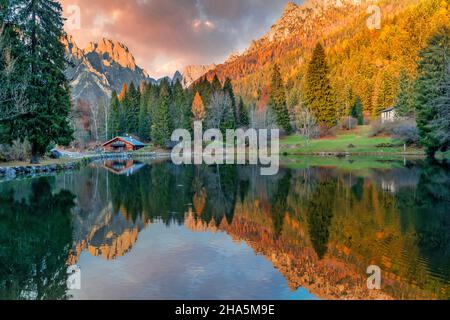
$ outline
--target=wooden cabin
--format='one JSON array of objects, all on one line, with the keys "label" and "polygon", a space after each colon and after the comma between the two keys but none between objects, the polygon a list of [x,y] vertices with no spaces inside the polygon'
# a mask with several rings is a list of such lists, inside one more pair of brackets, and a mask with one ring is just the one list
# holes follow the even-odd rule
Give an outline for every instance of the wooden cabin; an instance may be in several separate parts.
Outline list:
[{"label": "wooden cabin", "polygon": [[136,139],[131,137],[115,137],[102,145],[103,150],[106,152],[126,152],[138,150],[144,147],[146,145]]}]

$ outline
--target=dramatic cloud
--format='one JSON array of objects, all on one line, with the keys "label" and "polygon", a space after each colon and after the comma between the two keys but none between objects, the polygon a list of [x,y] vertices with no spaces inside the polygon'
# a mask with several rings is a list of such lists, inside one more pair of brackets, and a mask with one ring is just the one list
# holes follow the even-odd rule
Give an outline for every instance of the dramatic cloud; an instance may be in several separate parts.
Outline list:
[{"label": "dramatic cloud", "polygon": [[157,77],[168,75],[188,64],[199,64],[220,63],[232,52],[243,50],[249,45],[250,41],[263,35],[279,17],[288,0],[126,0],[61,0],[63,7],[71,25],[76,26],[73,22],[73,17],[77,15],[77,7],[80,11],[80,28],[74,28],[67,26],[68,33],[72,34],[80,47],[84,47],[89,42],[104,37],[120,41],[127,45],[135,56],[138,63],[148,71],[150,75]]}]

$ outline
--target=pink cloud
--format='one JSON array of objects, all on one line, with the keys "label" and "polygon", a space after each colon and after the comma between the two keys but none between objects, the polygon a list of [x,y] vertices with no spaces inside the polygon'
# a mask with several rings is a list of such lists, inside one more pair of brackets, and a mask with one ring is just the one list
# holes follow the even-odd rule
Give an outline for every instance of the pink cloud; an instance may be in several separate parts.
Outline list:
[{"label": "pink cloud", "polygon": [[76,30],[66,28],[68,33],[72,34],[80,47],[84,47],[88,43],[102,37],[111,38],[122,42],[129,47],[136,59],[138,64],[146,69],[151,76],[158,77],[172,74],[181,67],[190,64],[198,64],[221,63],[231,52],[244,49],[252,39],[261,36],[279,16],[287,0],[177,0],[61,0],[67,18],[71,18],[76,11],[73,6],[77,6],[80,10],[80,28]]}]

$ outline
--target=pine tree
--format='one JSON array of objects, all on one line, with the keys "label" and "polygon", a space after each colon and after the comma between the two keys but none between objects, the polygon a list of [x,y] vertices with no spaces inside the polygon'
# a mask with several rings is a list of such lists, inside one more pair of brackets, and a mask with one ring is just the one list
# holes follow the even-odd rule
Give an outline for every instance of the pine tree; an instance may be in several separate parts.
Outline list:
[{"label": "pine tree", "polygon": [[364,124],[363,111],[363,105],[360,96],[357,96],[355,102],[352,106],[350,110],[350,114],[349,115],[354,118],[357,119],[358,123],[358,125],[362,125]]},{"label": "pine tree", "polygon": [[395,112],[396,116],[400,118],[409,117],[413,116],[414,112],[413,88],[411,80],[409,78],[407,73],[403,70],[400,75],[398,91],[395,101]]},{"label": "pine tree", "polygon": [[194,116],[194,121],[204,121],[206,114],[205,107],[203,103],[202,99],[198,91],[197,91],[194,98],[192,105],[192,112]]},{"label": "pine tree", "polygon": [[432,103],[436,110],[437,115],[430,125],[431,130],[433,130],[438,141],[442,151],[450,150],[450,60],[447,64],[447,75],[446,80],[442,86],[442,95],[435,99]]},{"label": "pine tree", "polygon": [[21,139],[27,139],[31,144],[31,163],[38,163],[39,156],[44,154],[48,146],[53,143],[64,145],[68,145],[73,137],[73,131],[69,124],[68,118],[71,106],[70,89],[69,84],[64,74],[66,67],[65,49],[61,41],[64,34],[64,21],[62,17],[62,7],[58,1],[50,0],[10,0],[9,17],[20,31],[21,41],[24,45],[24,54],[21,58],[27,67],[29,78],[29,84],[26,89],[26,98],[29,104],[35,107],[33,114],[28,116],[22,117],[11,123],[15,135]]},{"label": "pine tree", "polygon": [[276,115],[277,121],[278,126],[284,130],[286,134],[290,134],[292,131],[292,129],[287,108],[286,99],[285,89],[279,68],[280,67],[275,63],[273,70],[270,85],[270,90],[269,105],[274,111]]},{"label": "pine tree", "polygon": [[128,133],[138,135],[139,122],[140,102],[140,94],[132,81],[127,92],[124,105],[125,105],[126,119],[126,132]]},{"label": "pine tree", "polygon": [[249,114],[247,109],[244,104],[243,98],[241,97],[240,96],[238,109],[239,119],[239,125],[242,127],[248,127],[250,123]]},{"label": "pine tree", "polygon": [[120,121],[120,104],[116,91],[113,91],[110,102],[110,109],[109,107],[110,112],[109,119],[110,117],[109,131],[108,135],[112,138],[121,134]]},{"label": "pine tree", "polygon": [[170,104],[170,95],[169,88],[167,83],[163,82],[161,85],[159,99],[153,114],[153,120],[151,132],[151,137],[154,143],[157,145],[165,147],[166,142],[170,139],[171,133],[171,121],[169,108]]},{"label": "pine tree", "polygon": [[306,92],[305,96],[306,102],[311,110],[315,115],[319,123],[328,127],[333,127],[336,123],[336,116],[337,108],[334,95],[329,78],[329,69],[326,60],[325,51],[322,45],[318,43],[313,52],[312,58],[309,64],[306,79]]},{"label": "pine tree", "polygon": [[418,71],[419,75],[415,85],[415,97],[414,101],[416,112],[416,120],[421,144],[427,149],[428,156],[434,158],[437,151],[441,149],[445,149],[445,145],[442,145],[439,138],[439,132],[431,125],[438,116],[438,109],[435,102],[445,95],[445,85],[448,75],[448,66],[450,59],[450,28],[446,27],[441,27],[428,41],[427,46],[419,54]]},{"label": "pine tree", "polygon": [[140,101],[139,124],[138,135],[142,140],[147,141],[149,140],[150,136],[150,118],[149,109],[147,103],[149,99],[150,91],[150,89],[144,84],[143,86],[141,83],[140,94]]},{"label": "pine tree", "polygon": [[236,102],[236,98],[234,93],[233,86],[231,82],[231,79],[227,77],[224,84],[223,89],[224,93],[229,95],[229,96],[231,100],[232,108],[234,116],[234,122],[237,124],[239,124],[239,120],[240,116],[238,112]]},{"label": "pine tree", "polygon": [[231,129],[229,130],[234,130],[236,127],[235,114],[231,97],[230,97],[228,92],[224,92],[223,95],[225,99],[224,107],[223,113],[222,120],[220,124],[220,129],[224,135],[225,133],[226,135],[226,130]]},{"label": "pine tree", "polygon": [[4,21],[4,16],[8,11],[8,1],[4,0],[0,0],[0,143],[11,144],[13,140],[17,138],[15,128],[12,127],[13,120],[17,119],[33,112],[33,106],[26,102],[25,89],[28,85],[29,80],[27,76],[27,66],[24,59],[19,58],[25,56],[25,48],[20,39],[19,32],[13,22]]},{"label": "pine tree", "polygon": [[173,91],[173,100],[171,104],[171,108],[172,122],[173,128],[177,128],[190,130],[191,126],[191,109],[187,99],[186,94],[180,82],[181,81],[177,81],[174,86]]},{"label": "pine tree", "polygon": [[222,86],[220,81],[217,75],[218,74],[215,74],[211,83],[212,92],[217,92],[221,90],[222,90]]},{"label": "pine tree", "polygon": [[393,78],[388,72],[384,72],[382,76],[381,83],[377,94],[376,101],[375,109],[373,111],[374,116],[380,116],[381,112],[388,108],[392,107],[394,103],[395,91],[393,82],[394,82]]}]

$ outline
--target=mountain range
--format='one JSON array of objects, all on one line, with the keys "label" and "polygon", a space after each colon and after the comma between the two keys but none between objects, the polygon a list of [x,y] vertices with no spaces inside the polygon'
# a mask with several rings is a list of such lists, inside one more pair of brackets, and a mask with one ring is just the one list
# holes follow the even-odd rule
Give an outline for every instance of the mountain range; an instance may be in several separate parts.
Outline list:
[{"label": "mountain range", "polygon": [[[287,90],[288,108],[300,103],[309,61],[313,49],[318,42],[322,43],[326,50],[332,85],[335,89],[337,102],[341,106],[348,106],[356,95],[361,97],[366,111],[374,112],[392,105],[401,71],[407,71],[410,76],[415,76],[418,51],[425,46],[428,38],[439,26],[450,25],[450,3],[440,0],[381,0],[376,3],[372,1],[336,0],[307,0],[302,6],[289,1],[278,20],[262,38],[253,41],[242,54],[233,54],[224,62],[218,65],[188,66],[173,76],[164,78],[173,81],[179,79],[186,88],[205,76],[210,80],[217,75],[222,82],[228,77],[232,80],[235,93],[243,97],[246,102],[266,104],[271,71],[275,63],[279,64]],[[110,96],[113,90],[120,91],[123,83],[158,82],[137,65],[133,56],[125,45],[113,40],[101,39],[96,43],[91,43],[84,49],[79,49],[71,37],[65,40],[71,65],[66,72],[72,86],[73,98],[94,101]],[[369,23],[375,22],[380,17],[380,27],[370,28]]]},{"label": "mountain range", "polygon": [[66,50],[69,66],[66,71],[66,75],[70,83],[72,90],[72,97],[74,101],[81,100],[90,103],[98,103],[109,99],[113,91],[120,92],[124,83],[138,85],[143,81],[154,84],[158,83],[164,79],[171,82],[180,81],[184,87],[188,87],[195,81],[201,77],[206,73],[216,67],[215,65],[195,66],[188,66],[181,72],[177,71],[172,77],[167,77],[156,79],[149,76],[145,70],[137,65],[134,57],[126,45],[120,42],[104,38],[100,39],[96,42],[91,42],[83,49],[78,47],[72,36],[68,35],[63,40]]}]

